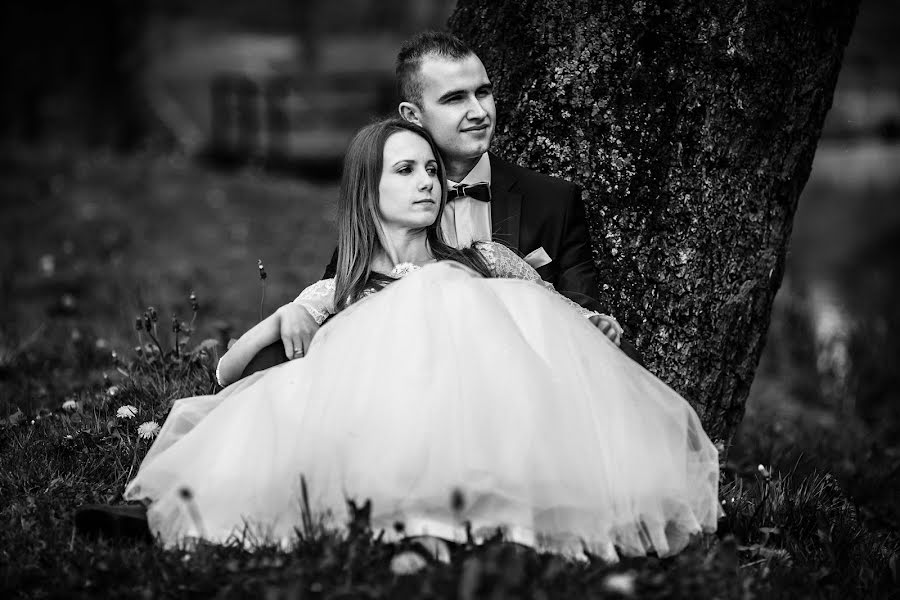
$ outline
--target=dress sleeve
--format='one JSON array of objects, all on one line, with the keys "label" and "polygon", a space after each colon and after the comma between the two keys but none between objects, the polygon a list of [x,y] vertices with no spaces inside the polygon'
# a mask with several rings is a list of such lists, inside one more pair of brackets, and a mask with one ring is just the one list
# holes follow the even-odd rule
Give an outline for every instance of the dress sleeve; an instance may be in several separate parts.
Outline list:
[{"label": "dress sleeve", "polygon": [[321,280],[305,288],[292,303],[301,306],[315,319],[316,323],[320,325],[330,316],[334,313],[335,278]]},{"label": "dress sleeve", "polygon": [[550,291],[586,318],[597,316],[602,317],[612,322],[621,336],[622,331],[617,321],[608,315],[602,315],[598,312],[589,310],[557,292],[552,284],[543,280],[534,268],[533,268],[506,246],[495,242],[478,242],[475,246],[485,259],[493,277],[498,278],[513,278],[531,281]]}]

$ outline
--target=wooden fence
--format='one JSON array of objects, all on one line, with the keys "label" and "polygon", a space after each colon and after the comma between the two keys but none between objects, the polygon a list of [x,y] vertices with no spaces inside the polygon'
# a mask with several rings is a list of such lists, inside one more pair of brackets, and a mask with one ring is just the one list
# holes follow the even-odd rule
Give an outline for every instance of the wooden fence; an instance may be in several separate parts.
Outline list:
[{"label": "wooden fence", "polygon": [[213,157],[229,161],[273,163],[315,163],[339,161],[353,133],[372,119],[393,112],[396,106],[392,76],[367,72],[307,76],[279,75],[261,79],[239,74],[220,74],[211,83],[211,137],[208,151]]}]

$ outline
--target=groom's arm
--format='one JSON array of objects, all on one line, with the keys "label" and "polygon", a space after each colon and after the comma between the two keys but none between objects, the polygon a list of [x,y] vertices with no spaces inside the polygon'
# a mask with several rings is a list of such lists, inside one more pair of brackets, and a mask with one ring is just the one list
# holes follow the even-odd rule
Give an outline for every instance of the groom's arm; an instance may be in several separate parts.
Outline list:
[{"label": "groom's arm", "polygon": [[591,298],[597,298],[599,290],[597,276],[592,254],[590,238],[580,188],[573,184],[567,184],[565,196],[565,212],[561,234],[558,261],[559,274],[556,285],[558,290],[575,292]]}]

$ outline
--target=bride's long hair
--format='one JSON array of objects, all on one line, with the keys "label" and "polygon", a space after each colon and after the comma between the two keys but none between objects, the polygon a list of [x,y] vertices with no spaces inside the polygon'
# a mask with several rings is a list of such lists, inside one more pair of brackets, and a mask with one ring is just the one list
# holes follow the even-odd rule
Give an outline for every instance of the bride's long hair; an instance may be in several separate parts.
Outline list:
[{"label": "bride's long hair", "polygon": [[[379,187],[383,165],[383,152],[386,141],[393,134],[402,131],[411,131],[427,141],[437,161],[437,177],[441,190],[441,201],[435,222],[426,228],[426,240],[432,255],[438,260],[454,260],[487,277],[491,276],[488,267],[480,252],[472,248],[456,249],[444,242],[441,234],[440,223],[447,196],[445,170],[438,150],[430,134],[419,126],[404,120],[395,118],[377,122],[364,127],[355,135],[348,148],[345,158],[338,202],[338,244],[335,289],[335,313],[340,311],[359,299],[373,278],[371,263],[376,253],[382,246],[379,235],[381,219],[379,207]],[[380,278],[380,284],[386,283],[385,278]]]}]

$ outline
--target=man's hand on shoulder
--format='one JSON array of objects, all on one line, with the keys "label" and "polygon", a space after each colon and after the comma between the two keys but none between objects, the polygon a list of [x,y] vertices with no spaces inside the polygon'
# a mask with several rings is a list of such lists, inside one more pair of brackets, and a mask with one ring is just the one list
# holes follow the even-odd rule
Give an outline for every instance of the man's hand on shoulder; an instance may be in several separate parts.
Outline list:
[{"label": "man's hand on shoulder", "polygon": [[285,356],[290,360],[305,356],[309,348],[313,338],[320,326],[309,312],[299,304],[289,303],[276,310],[279,317],[279,326],[281,339],[284,346]]},{"label": "man's hand on shoulder", "polygon": [[618,322],[611,316],[599,314],[590,317],[590,321],[605,335],[615,344],[618,346],[621,344],[622,329]]}]

